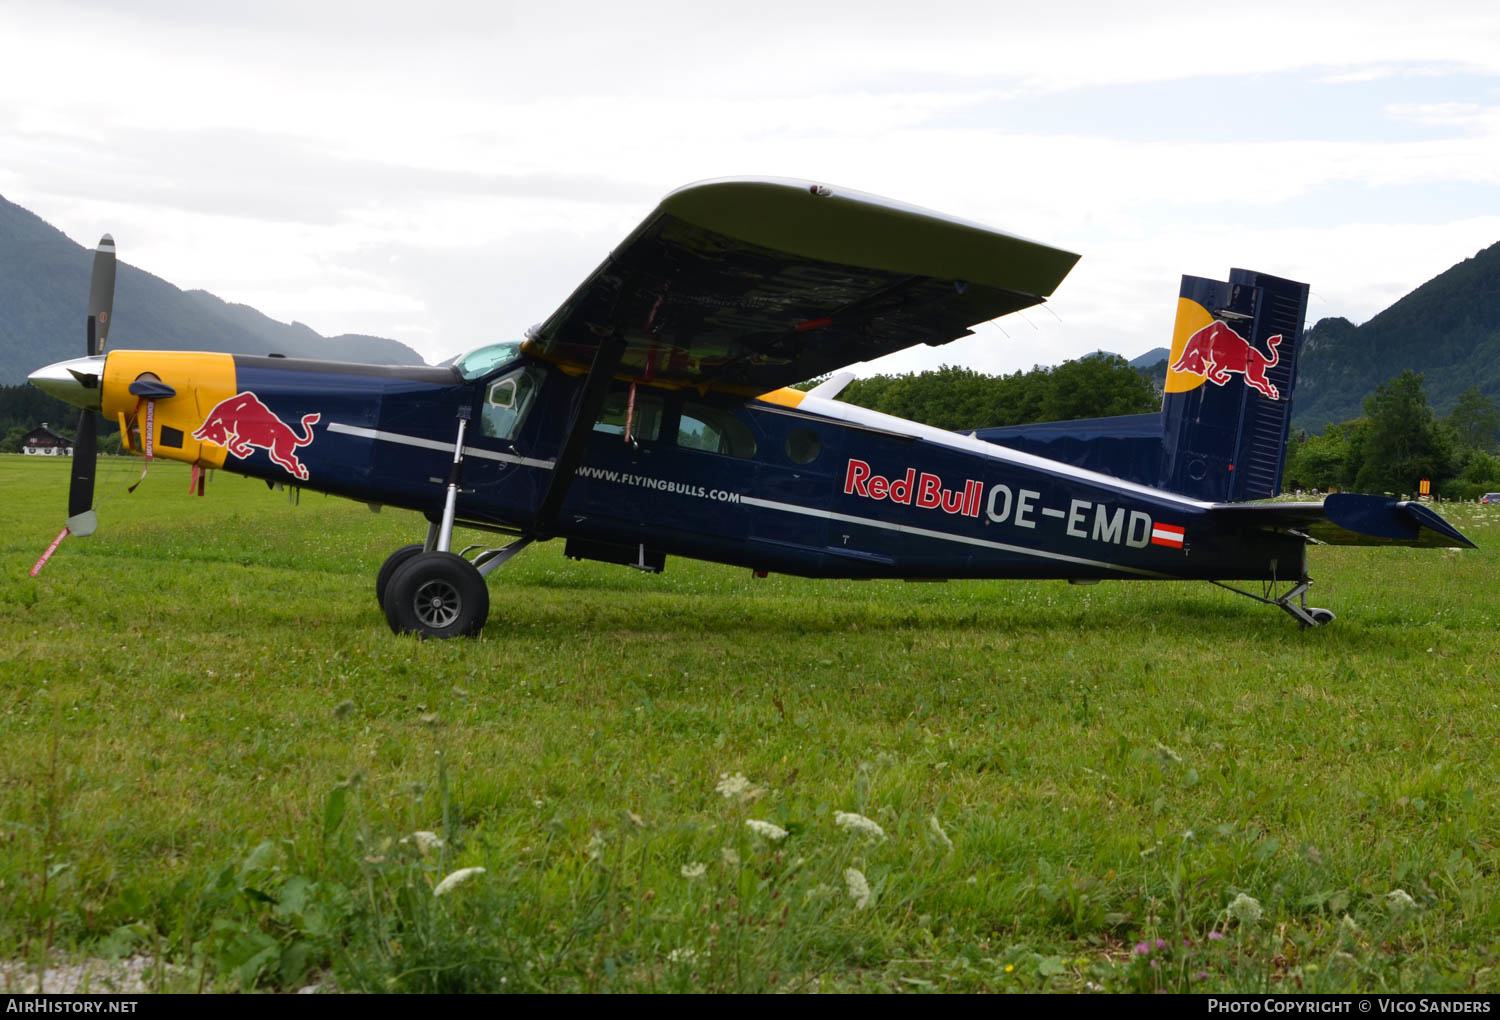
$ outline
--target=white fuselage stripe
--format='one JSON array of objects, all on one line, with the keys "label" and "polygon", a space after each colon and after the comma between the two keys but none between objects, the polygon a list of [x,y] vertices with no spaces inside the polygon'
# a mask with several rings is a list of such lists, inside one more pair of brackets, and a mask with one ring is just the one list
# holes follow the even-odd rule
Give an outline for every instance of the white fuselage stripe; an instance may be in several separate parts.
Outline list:
[{"label": "white fuselage stripe", "polygon": [[1150,577],[1169,578],[1173,576],[1165,573],[1019,546],[890,522],[747,496],[742,496],[740,502],[745,505],[821,518],[901,533],[997,550]]},{"label": "white fuselage stripe", "polygon": [[[364,438],[389,442],[451,454],[454,444],[396,433],[338,423],[330,423],[327,431]],[[518,464],[536,468],[551,469],[555,467],[555,460],[542,460],[473,447],[465,445],[464,456]]]}]

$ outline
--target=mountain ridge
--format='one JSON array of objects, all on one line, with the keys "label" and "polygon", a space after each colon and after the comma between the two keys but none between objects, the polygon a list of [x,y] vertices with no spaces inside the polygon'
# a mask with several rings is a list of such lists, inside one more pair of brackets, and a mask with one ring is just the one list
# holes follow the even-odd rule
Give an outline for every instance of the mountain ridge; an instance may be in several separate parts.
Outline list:
[{"label": "mountain ridge", "polygon": [[1407,368],[1423,374],[1428,401],[1439,415],[1449,412],[1461,393],[1472,386],[1500,403],[1500,245],[1497,241],[1422,284],[1359,326],[1340,316],[1321,319],[1305,334],[1293,407],[1294,426],[1319,431],[1327,425],[1362,416],[1365,396]]},{"label": "mountain ridge", "polygon": [[[326,338],[302,323],[284,324],[247,305],[230,303],[204,290],[184,290],[123,260],[117,266],[115,313],[109,344],[112,349],[218,350],[244,354],[277,353],[295,357],[408,365],[425,363],[417,352],[399,341],[353,333]],[[0,385],[20,384],[38,366],[82,355],[84,326],[93,254],[35,214],[0,196]]]}]

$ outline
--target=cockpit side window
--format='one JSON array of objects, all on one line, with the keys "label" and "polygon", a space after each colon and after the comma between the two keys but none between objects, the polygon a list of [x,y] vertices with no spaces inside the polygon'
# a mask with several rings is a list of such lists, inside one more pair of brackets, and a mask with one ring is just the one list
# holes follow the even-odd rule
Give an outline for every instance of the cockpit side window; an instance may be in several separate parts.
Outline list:
[{"label": "cockpit side window", "polygon": [[488,384],[481,414],[482,434],[488,437],[506,440],[513,440],[530,407],[541,380],[541,371],[534,367],[526,367],[505,374]]},{"label": "cockpit side window", "polygon": [[682,409],[677,440],[678,447],[749,459],[755,456],[757,446],[753,432],[745,423],[727,411],[701,404],[685,403]]},{"label": "cockpit side window", "polygon": [[[660,435],[664,406],[663,400],[658,394],[637,388],[631,426],[632,439],[643,442],[655,442]],[[618,391],[610,394],[604,401],[598,421],[593,427],[593,431],[612,435],[623,436],[629,407],[629,391]]]}]

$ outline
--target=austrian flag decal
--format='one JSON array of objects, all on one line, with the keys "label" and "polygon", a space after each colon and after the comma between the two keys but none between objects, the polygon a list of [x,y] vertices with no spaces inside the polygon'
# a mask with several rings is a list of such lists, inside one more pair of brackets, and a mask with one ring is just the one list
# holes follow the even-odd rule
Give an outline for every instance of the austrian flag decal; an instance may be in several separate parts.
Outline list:
[{"label": "austrian flag decal", "polygon": [[1152,544],[1182,549],[1184,542],[1185,528],[1168,524],[1154,523],[1151,538]]}]

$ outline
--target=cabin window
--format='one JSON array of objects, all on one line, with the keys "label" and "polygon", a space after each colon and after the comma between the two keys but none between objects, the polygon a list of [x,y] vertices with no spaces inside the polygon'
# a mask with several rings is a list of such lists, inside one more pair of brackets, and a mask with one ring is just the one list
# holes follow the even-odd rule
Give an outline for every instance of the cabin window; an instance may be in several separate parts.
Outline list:
[{"label": "cabin window", "polygon": [[481,415],[482,435],[503,440],[513,440],[540,384],[540,372],[532,368],[523,368],[506,374],[488,385]]},{"label": "cabin window", "polygon": [[452,363],[456,367],[463,379],[470,381],[476,380],[520,357],[522,342],[512,341],[493,344],[482,347],[456,358]]},{"label": "cabin window", "polygon": [[797,427],[789,432],[786,442],[786,451],[788,458],[796,464],[805,465],[815,460],[821,452],[821,440],[817,432],[809,428]]},{"label": "cabin window", "polygon": [[682,409],[677,441],[678,447],[744,458],[754,458],[756,451],[756,442],[753,434],[746,424],[726,411],[700,404],[686,403]]},{"label": "cabin window", "polygon": [[[652,442],[659,438],[663,414],[663,401],[659,395],[637,388],[631,425],[631,437],[638,441]],[[629,390],[622,390],[609,395],[604,402],[599,418],[592,431],[623,437],[629,404]]]}]

